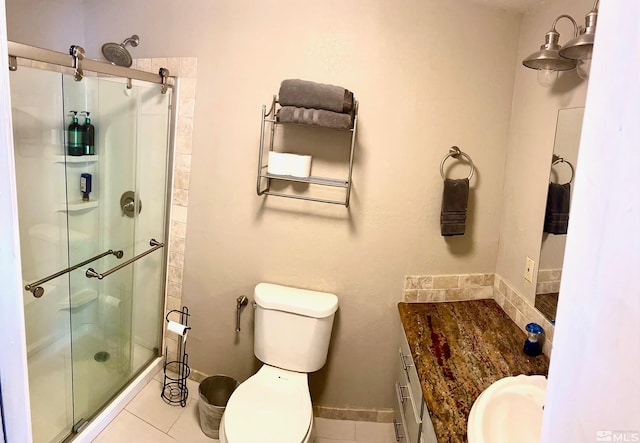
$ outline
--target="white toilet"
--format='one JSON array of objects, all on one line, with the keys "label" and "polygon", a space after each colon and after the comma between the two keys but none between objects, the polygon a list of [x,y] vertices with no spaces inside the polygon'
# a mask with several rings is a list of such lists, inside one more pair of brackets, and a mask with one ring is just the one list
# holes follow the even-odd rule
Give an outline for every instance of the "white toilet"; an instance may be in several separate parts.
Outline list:
[{"label": "white toilet", "polygon": [[337,297],[333,294],[300,289],[260,282],[255,288],[254,297],[256,304],[254,342],[254,353],[264,364],[257,372],[238,387],[231,396],[223,415],[219,434],[221,443],[307,443],[312,441],[313,414],[307,374],[321,369],[326,361],[334,316],[338,306]]}]

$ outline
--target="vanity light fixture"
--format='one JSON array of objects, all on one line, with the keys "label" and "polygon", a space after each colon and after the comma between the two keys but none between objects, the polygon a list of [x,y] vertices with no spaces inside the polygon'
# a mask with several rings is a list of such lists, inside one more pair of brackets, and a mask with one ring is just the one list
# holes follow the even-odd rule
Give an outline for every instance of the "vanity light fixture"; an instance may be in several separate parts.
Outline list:
[{"label": "vanity light fixture", "polygon": [[[560,71],[576,69],[579,76],[584,79],[588,79],[595,35],[599,0],[596,0],[592,9],[585,17],[585,27],[579,27],[571,16],[564,14],[557,17],[554,21],[550,30],[545,36],[545,43],[541,46],[539,51],[535,52],[523,60],[523,66],[538,70],[538,81],[542,86],[549,87],[553,85]],[[561,48],[559,42],[560,35],[555,29],[557,22],[562,18],[566,18],[571,21],[574,27],[574,37]]]}]

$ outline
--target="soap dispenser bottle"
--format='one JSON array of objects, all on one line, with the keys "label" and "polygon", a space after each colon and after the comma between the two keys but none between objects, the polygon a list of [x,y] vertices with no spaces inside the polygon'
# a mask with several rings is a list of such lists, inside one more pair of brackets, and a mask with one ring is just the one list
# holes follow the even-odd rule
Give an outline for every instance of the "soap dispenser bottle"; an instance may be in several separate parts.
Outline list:
[{"label": "soap dispenser bottle", "polygon": [[536,356],[542,354],[542,345],[540,340],[541,336],[544,331],[540,325],[536,323],[530,323],[526,325],[527,338],[525,341],[523,350],[526,355],[532,356]]},{"label": "soap dispenser bottle", "polygon": [[77,111],[71,111],[69,115],[72,115],[72,121],[67,130],[67,151],[69,155],[74,156],[79,156],[83,155],[83,135],[82,126],[78,122]]},{"label": "soap dispenser bottle", "polygon": [[89,195],[92,190],[92,175],[88,173],[82,173],[80,180],[80,191],[82,194],[82,201],[88,202],[90,200]]},{"label": "soap dispenser bottle", "polygon": [[82,126],[83,142],[83,155],[95,155],[95,127],[91,124],[90,113],[89,111],[85,111],[81,114],[85,114],[85,121]]}]

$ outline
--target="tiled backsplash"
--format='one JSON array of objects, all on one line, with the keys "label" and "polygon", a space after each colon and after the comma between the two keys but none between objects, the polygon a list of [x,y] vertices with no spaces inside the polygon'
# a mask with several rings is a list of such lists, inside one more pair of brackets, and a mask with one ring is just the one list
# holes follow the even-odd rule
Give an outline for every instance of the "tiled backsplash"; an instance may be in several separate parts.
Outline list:
[{"label": "tiled backsplash", "polygon": [[480,299],[493,298],[493,290],[494,274],[464,274],[460,275],[407,276],[405,279],[404,290],[404,301],[411,302],[427,302],[458,301]]},{"label": "tiled backsplash", "polygon": [[536,294],[544,294],[555,293],[559,292],[561,277],[562,273],[562,269],[551,269],[549,270],[539,270],[538,275],[536,287]]},{"label": "tiled backsplash", "polygon": [[[546,333],[542,352],[550,356],[554,331],[554,326],[536,309],[529,302],[525,297],[517,292],[498,274],[485,274],[435,275],[405,277],[403,296],[404,302],[444,302],[480,299],[494,299],[516,324],[524,331],[527,323],[534,322],[540,324]],[[558,272],[550,273],[549,278],[555,277]]]},{"label": "tiled backsplash", "polygon": [[494,284],[495,292],[494,299],[517,325],[524,331],[527,324],[533,322],[539,324],[545,330],[543,349],[544,354],[550,356],[551,352],[554,330],[554,326],[535,308],[531,305],[527,299],[512,288],[506,281],[496,274]]}]

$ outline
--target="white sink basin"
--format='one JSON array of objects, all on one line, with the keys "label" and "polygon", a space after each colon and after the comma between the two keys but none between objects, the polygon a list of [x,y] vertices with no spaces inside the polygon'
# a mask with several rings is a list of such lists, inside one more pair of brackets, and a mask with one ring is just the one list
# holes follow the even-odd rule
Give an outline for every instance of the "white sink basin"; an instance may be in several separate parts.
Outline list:
[{"label": "white sink basin", "polygon": [[540,439],[544,403],[545,399],[547,380],[544,376],[536,375],[532,376],[521,375],[513,377],[508,377],[498,380],[481,393],[472,406],[468,421],[467,434],[469,443],[538,443]]}]

